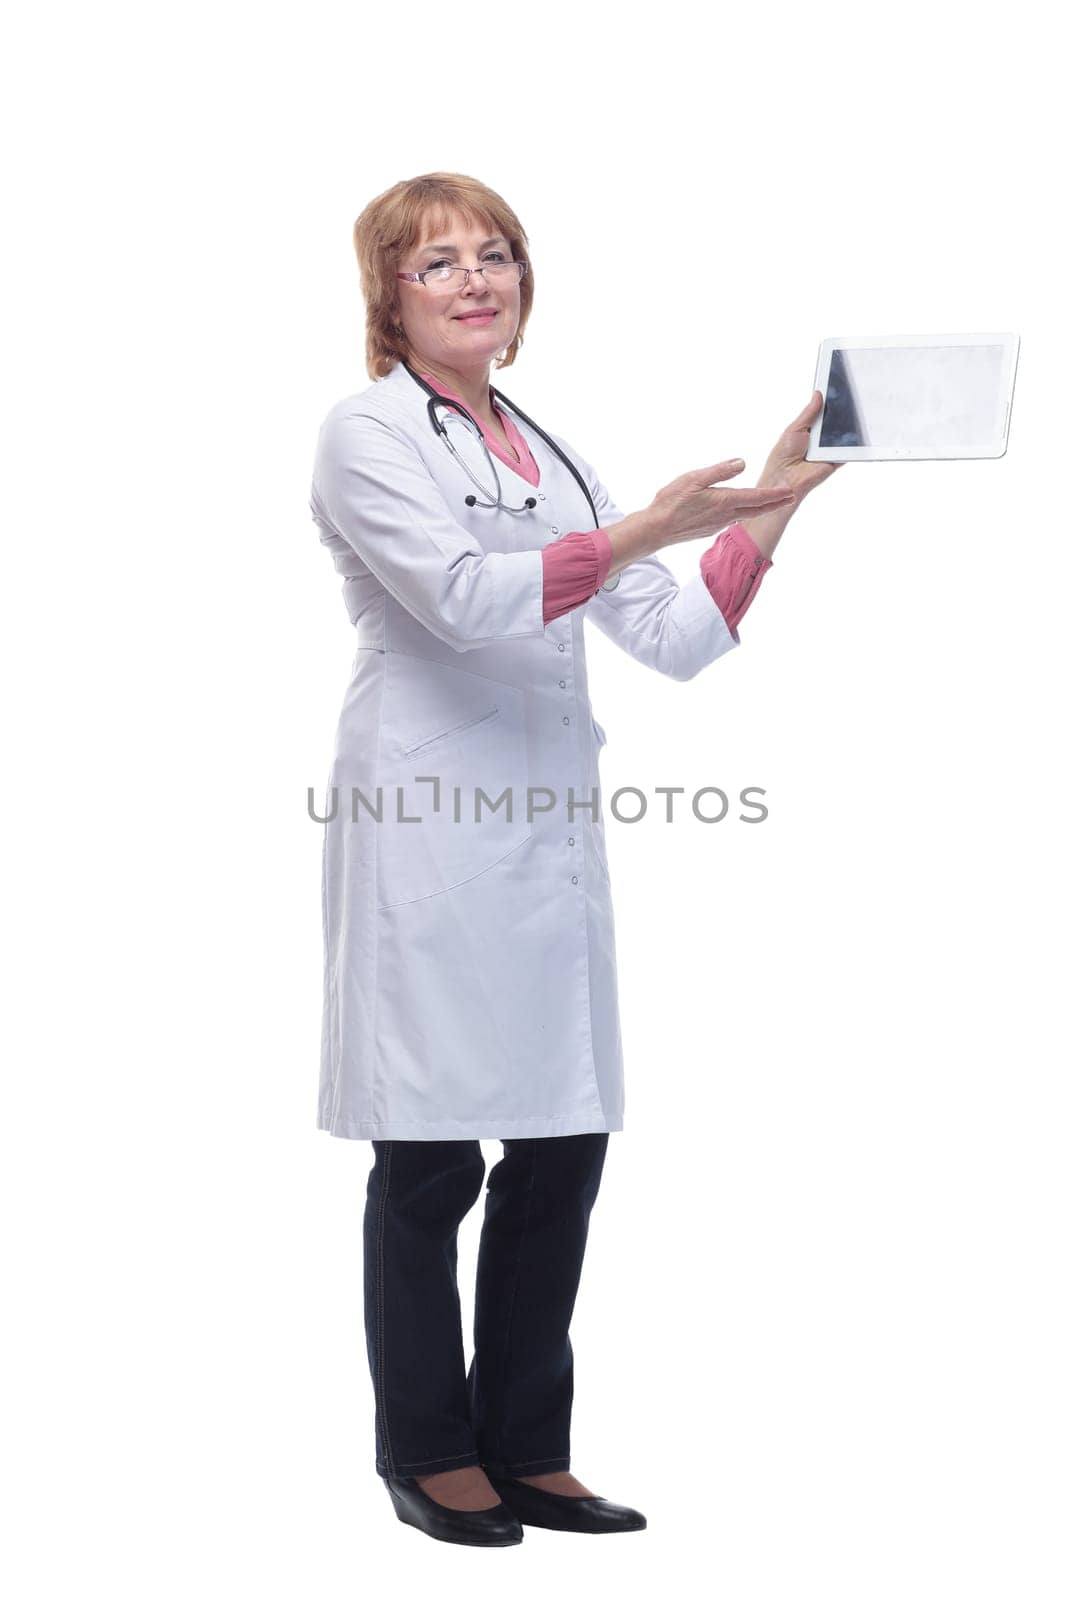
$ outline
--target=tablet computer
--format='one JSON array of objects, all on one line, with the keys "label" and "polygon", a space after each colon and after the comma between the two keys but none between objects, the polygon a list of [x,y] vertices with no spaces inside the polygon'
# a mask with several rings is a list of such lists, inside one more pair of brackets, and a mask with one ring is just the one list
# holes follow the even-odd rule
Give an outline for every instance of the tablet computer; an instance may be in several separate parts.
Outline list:
[{"label": "tablet computer", "polygon": [[823,406],[811,430],[806,459],[816,461],[989,458],[1002,456],[1006,450],[1019,340],[1014,333],[903,335],[826,338],[820,346],[814,388],[823,395]]}]

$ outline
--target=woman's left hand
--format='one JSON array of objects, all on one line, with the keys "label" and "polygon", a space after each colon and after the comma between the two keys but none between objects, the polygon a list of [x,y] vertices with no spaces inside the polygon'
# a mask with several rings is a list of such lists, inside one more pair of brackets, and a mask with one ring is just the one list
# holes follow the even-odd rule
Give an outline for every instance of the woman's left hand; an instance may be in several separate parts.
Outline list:
[{"label": "woman's left hand", "polygon": [[788,508],[788,515],[792,515],[806,495],[815,487],[823,482],[844,463],[806,460],[805,455],[810,439],[810,430],[822,406],[822,393],[816,390],[807,404],[793,422],[786,428],[773,448],[757,484],[761,488],[782,485],[788,486],[796,496],[796,502]]}]

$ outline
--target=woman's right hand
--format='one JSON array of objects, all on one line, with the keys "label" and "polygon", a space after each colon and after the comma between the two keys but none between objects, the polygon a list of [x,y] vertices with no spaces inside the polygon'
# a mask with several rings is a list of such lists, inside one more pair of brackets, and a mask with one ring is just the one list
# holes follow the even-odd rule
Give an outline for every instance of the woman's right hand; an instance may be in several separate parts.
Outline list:
[{"label": "woman's right hand", "polygon": [[789,508],[796,503],[796,494],[785,484],[762,488],[740,486],[720,489],[711,486],[744,470],[744,459],[737,458],[708,468],[698,469],[685,473],[658,492],[647,510],[656,523],[662,544],[675,544],[699,537],[710,537],[732,523],[770,509]]}]

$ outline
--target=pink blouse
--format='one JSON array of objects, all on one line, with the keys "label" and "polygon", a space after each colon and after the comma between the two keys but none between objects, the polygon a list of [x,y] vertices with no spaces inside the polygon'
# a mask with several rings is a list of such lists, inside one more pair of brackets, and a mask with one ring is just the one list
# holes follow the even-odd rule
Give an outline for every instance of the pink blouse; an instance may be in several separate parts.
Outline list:
[{"label": "pink blouse", "polygon": [[[543,619],[546,624],[591,598],[601,588],[607,576],[614,550],[604,528],[588,531],[571,531],[543,549]],[[750,606],[772,561],[761,553],[741,523],[729,525],[700,556],[699,567],[706,586],[737,641],[737,626]],[[493,410],[515,454],[508,453],[480,418],[488,449],[514,472],[536,487],[539,483],[539,469],[522,434],[507,413]],[[463,403],[460,396],[426,372],[420,374],[443,398]]]}]

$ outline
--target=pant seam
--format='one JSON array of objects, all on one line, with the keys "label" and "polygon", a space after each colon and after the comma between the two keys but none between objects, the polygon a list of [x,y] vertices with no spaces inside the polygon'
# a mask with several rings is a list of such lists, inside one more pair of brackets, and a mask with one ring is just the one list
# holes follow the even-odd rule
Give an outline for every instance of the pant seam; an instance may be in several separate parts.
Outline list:
[{"label": "pant seam", "polygon": [[378,1343],[377,1375],[379,1404],[382,1423],[383,1444],[387,1469],[392,1475],[396,1473],[388,1423],[384,1375],[385,1345],[384,1312],[384,1238],[386,1207],[392,1161],[392,1147],[390,1143],[386,1149],[380,1196],[377,1241],[377,1306],[376,1310]]},{"label": "pant seam", "polygon": [[504,1340],[504,1351],[502,1364],[505,1375],[505,1385],[501,1401],[500,1438],[505,1439],[509,1437],[511,1378],[509,1360],[511,1336],[523,1252],[528,1232],[537,1162],[537,1146],[535,1141],[530,1148],[530,1172],[522,1230],[515,1254],[513,1283]]},{"label": "pant seam", "polygon": [[476,1451],[465,1451],[456,1456],[436,1457],[422,1461],[394,1464],[389,1470],[392,1476],[409,1474],[416,1469],[438,1466],[445,1463],[457,1461],[466,1462],[473,1465],[480,1465]]}]

